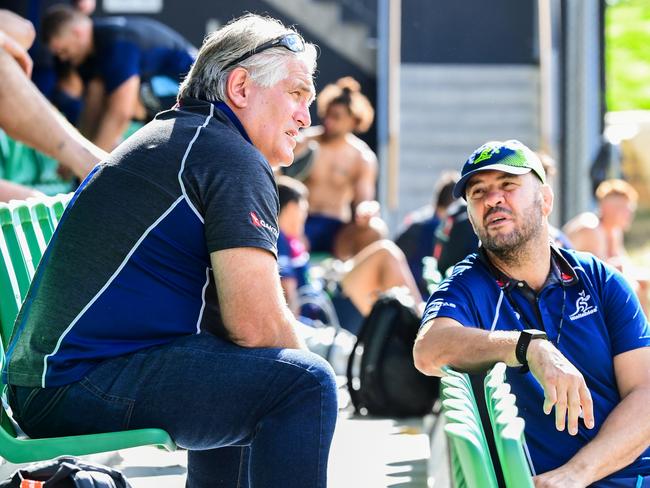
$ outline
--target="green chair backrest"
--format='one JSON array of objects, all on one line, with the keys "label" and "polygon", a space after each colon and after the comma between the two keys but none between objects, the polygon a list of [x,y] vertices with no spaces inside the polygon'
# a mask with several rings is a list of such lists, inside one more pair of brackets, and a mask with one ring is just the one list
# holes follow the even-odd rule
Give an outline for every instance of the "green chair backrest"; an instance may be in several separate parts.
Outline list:
[{"label": "green chair backrest", "polygon": [[1,231],[0,234],[0,334],[3,344],[8,344],[13,328],[14,322],[19,310],[22,300],[20,290],[4,235]]},{"label": "green chair backrest", "polygon": [[20,290],[21,298],[25,297],[34,273],[34,267],[31,259],[23,255],[23,248],[27,247],[22,231],[14,225],[12,211],[10,205],[0,205],[0,231],[3,235],[5,244],[7,248],[17,282]]},{"label": "green chair backrest", "polygon": [[456,477],[463,479],[463,485],[472,488],[497,488],[497,483],[491,461],[489,457],[489,452],[485,450],[483,444],[477,435],[477,431],[464,424],[454,423],[445,425],[444,430],[450,442],[452,451],[457,459],[462,474]]},{"label": "green chair backrest", "polygon": [[[44,208],[49,215],[50,223],[58,215],[58,220],[70,198],[66,195],[43,203],[31,202],[13,202],[9,205],[0,204],[0,347],[0,366],[4,366],[6,352],[19,308],[34,274],[34,264],[39,264],[33,256],[42,253],[45,244],[51,236],[41,236],[42,243],[37,236],[41,226],[41,218],[48,219],[42,213]],[[0,411],[0,456],[12,463],[23,463],[46,460],[65,455],[79,456],[147,445],[158,445],[172,451],[177,447],[167,432],[160,429],[143,429],[119,432],[41,439],[19,438],[2,404]],[[52,212],[49,211],[48,204],[52,206]]]},{"label": "green chair backrest", "polygon": [[42,201],[36,201],[30,205],[30,212],[33,220],[40,229],[46,246],[48,244],[54,232],[55,224],[52,212]]},{"label": "green chair backrest", "polygon": [[525,421],[519,417],[516,405],[516,397],[510,391],[510,387],[506,382],[506,365],[498,362],[485,377],[485,397],[496,445],[505,483],[507,488],[534,488],[528,452],[525,441],[524,431]]},{"label": "green chair backrest", "polygon": [[441,380],[442,411],[446,422],[445,429],[449,442],[452,480],[455,488],[463,487],[476,488],[496,488],[497,482],[488,445],[482,425],[480,415],[468,376],[446,367],[442,369],[447,373]]},{"label": "green chair backrest", "polygon": [[12,213],[16,227],[20,229],[24,238],[24,243],[26,243],[29,256],[28,260],[32,262],[32,267],[35,269],[39,262],[45,249],[46,245],[43,235],[40,228],[32,217],[29,205],[25,204],[18,204],[13,206]]}]

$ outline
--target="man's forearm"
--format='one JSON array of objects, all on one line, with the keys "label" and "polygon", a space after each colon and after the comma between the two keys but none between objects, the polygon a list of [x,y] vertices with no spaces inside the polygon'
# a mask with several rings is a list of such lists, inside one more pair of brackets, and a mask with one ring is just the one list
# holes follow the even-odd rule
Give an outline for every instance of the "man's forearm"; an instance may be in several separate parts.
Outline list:
[{"label": "man's forearm", "polygon": [[[7,54],[0,50],[0,77],[3,81],[0,85],[0,99],[3,109],[0,113],[0,125],[9,136],[26,144],[56,159],[62,164],[70,169],[80,178],[85,177],[95,164],[106,156],[104,152],[82,137],[75,128],[64,119],[36,88],[15,63],[11,62]],[[34,130],[33,123],[36,118],[39,122],[39,130]]]},{"label": "man's forearm", "polygon": [[617,405],[604,422],[597,436],[564,465],[560,469],[579,474],[584,481],[585,487],[631,464],[649,446],[650,432],[650,411],[647,407],[650,403],[650,388],[643,388],[632,391]]},{"label": "man's forearm", "polygon": [[504,362],[511,367],[518,364],[515,354],[515,348],[520,332],[498,331],[489,332],[477,329],[453,326],[431,329],[428,323],[420,332],[416,341],[414,349],[414,355],[416,367],[425,374],[438,376],[442,375],[440,368],[448,364],[458,370],[470,372],[484,370],[497,362]]},{"label": "man's forearm", "polygon": [[22,200],[31,197],[43,196],[40,192],[24,186],[4,180],[0,179],[0,202],[8,202],[13,199]]}]

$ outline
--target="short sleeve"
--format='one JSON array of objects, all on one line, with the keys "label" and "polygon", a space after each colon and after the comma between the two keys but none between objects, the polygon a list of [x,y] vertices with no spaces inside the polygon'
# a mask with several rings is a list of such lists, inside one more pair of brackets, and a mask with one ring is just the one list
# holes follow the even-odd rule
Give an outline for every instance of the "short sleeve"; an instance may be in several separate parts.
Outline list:
[{"label": "short sleeve", "polygon": [[617,355],[627,351],[650,345],[650,332],[648,321],[643,312],[636,294],[624,276],[616,270],[605,264],[601,264],[602,268],[600,274],[603,281],[603,302],[605,318],[610,337],[613,355]]},{"label": "short sleeve", "polygon": [[428,301],[423,315],[422,324],[438,317],[446,317],[457,321],[464,326],[473,327],[479,327],[480,325],[476,318],[474,310],[472,297],[468,290],[461,284],[457,277],[453,275],[441,283],[437,290],[432,294]]},{"label": "short sleeve", "polygon": [[99,75],[104,82],[107,93],[111,93],[116,90],[119,86],[133,76],[140,74],[140,66],[141,50],[135,43],[122,40],[118,40],[106,46],[98,56],[99,70]]},{"label": "short sleeve", "polygon": [[231,248],[246,247],[255,247],[265,249],[277,257],[278,224],[277,219],[279,208],[277,189],[270,166],[256,149],[237,134],[232,134],[230,130],[214,131],[207,131],[192,146],[192,156],[184,171],[184,180],[187,185],[187,192],[204,220],[204,229],[208,253]]}]

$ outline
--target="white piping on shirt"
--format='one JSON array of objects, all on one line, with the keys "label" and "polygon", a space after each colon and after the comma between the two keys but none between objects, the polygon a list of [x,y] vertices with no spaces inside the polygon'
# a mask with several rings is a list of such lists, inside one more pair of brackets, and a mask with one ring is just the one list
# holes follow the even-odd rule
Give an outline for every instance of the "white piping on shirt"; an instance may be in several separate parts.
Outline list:
[{"label": "white piping on shirt", "polygon": [[178,179],[182,193],[188,204],[191,209],[198,218],[201,223],[204,224],[204,220],[189,198],[186,191],[185,186],[182,180],[182,174],[184,170],[186,161],[189,154],[194,143],[198,137],[201,130],[206,127],[213,115],[214,111],[214,106],[211,102],[210,107],[210,114],[206,118],[203,124],[197,127],[196,131],[185,152],[182,160],[178,175]]},{"label": "white piping on shirt", "polygon": [[120,272],[124,267],[142,242],[157,225],[185,198],[182,196],[175,200],[169,208],[145,231],[134,245],[118,267],[104,285],[84,307],[60,336],[54,349],[50,354],[43,357],[44,365],[42,377],[42,388],[46,387],[45,382],[47,370],[47,364],[48,358],[55,355],[58,351],[65,337],[85,313],[99,298],[115,279]]},{"label": "white piping on shirt", "polygon": [[494,331],[499,317],[499,312],[504,295],[503,290],[500,290],[500,294],[498,300],[495,311],[495,315],[491,327],[490,331]]}]

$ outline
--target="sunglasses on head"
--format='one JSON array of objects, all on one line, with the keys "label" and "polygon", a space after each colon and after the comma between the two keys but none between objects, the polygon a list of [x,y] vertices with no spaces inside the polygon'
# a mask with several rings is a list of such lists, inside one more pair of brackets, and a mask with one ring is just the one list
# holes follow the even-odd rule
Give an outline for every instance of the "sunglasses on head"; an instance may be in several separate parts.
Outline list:
[{"label": "sunglasses on head", "polygon": [[283,47],[295,53],[304,52],[305,46],[303,39],[297,33],[290,33],[277,38],[273,39],[258,46],[252,50],[225,65],[222,69],[225,70],[240,63],[246,59],[256,54],[258,54],[268,49],[276,47]]}]

